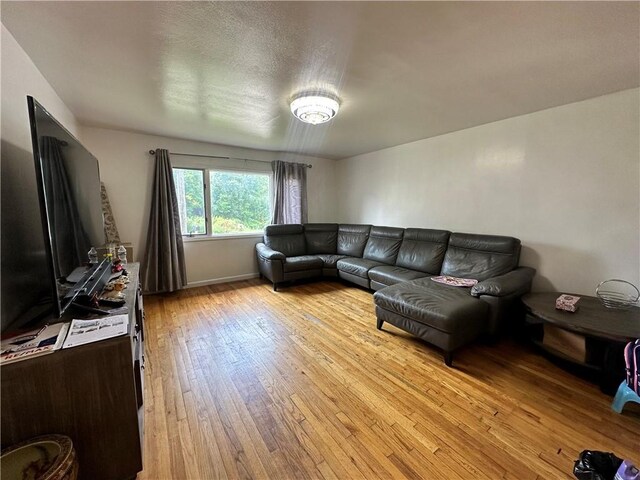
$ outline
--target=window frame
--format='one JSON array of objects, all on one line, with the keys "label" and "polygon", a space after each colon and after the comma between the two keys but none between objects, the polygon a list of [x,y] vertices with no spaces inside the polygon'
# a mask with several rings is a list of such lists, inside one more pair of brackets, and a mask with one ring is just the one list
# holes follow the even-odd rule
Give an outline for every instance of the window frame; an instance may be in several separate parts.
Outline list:
[{"label": "window frame", "polygon": [[[207,172],[206,168],[200,167],[191,167],[185,166],[179,165],[181,166],[172,166],[172,176],[173,174],[173,170],[182,170],[201,171],[203,178],[203,195],[204,209],[205,231],[204,233],[187,233],[181,232],[183,238],[193,238],[207,236],[210,229],[209,224],[209,220],[207,196],[207,187],[206,183],[207,179]],[[179,210],[177,214],[180,214]]]},{"label": "window frame", "polygon": [[271,213],[273,209],[273,173],[270,171],[251,168],[236,168],[228,166],[204,166],[200,164],[192,164],[184,162],[180,162],[171,169],[196,170],[203,171],[204,202],[205,204],[205,222],[206,232],[196,234],[182,233],[183,241],[221,240],[239,238],[260,238],[264,235],[262,231],[246,232],[213,233],[213,211],[211,181],[211,172],[241,173],[267,176],[269,183],[268,193],[269,211]]}]

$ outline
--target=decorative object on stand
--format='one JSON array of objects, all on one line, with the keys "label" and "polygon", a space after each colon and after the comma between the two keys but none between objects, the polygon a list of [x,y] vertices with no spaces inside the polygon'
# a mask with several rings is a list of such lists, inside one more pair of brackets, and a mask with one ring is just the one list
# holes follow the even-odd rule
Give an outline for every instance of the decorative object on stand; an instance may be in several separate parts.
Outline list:
[{"label": "decorative object on stand", "polygon": [[563,310],[569,312],[574,313],[579,309],[577,304],[581,297],[573,295],[563,294],[556,299],[555,306],[556,310]]},{"label": "decorative object on stand", "polygon": [[89,263],[93,265],[98,263],[98,253],[95,247],[92,246],[88,253]]},{"label": "decorative object on stand", "polygon": [[104,220],[104,225],[105,243],[115,243],[119,244],[121,242],[118,230],[114,218],[106,188],[103,182],[101,182],[101,194],[102,208]]},{"label": "decorative object on stand", "polygon": [[120,260],[122,264],[126,264],[127,262],[127,253],[126,249],[124,245],[120,245],[117,251],[117,256],[119,260]]},{"label": "decorative object on stand", "polygon": [[630,308],[636,304],[640,298],[640,290],[634,285],[624,280],[615,279],[612,279],[601,282],[596,289],[596,295],[606,308],[625,309]]},{"label": "decorative object on stand", "polygon": [[116,245],[113,243],[108,243],[106,246],[106,252],[105,256],[111,257],[109,258],[112,262],[116,257]]},{"label": "decorative object on stand", "polygon": [[124,269],[124,265],[119,258],[113,261],[111,270],[112,274],[108,282],[104,287],[100,295],[95,297],[96,309],[101,304],[109,306],[122,306],[126,295],[123,291],[127,286],[130,281],[128,276],[128,272]]},{"label": "decorative object on stand", "polygon": [[112,273],[116,273],[124,271],[124,267],[120,259],[116,258],[117,259],[113,260],[112,267]]},{"label": "decorative object on stand", "polygon": [[[133,260],[134,254],[133,247],[130,243],[124,242],[119,245],[124,247],[126,251],[126,255],[127,261]],[[103,245],[95,247],[99,258],[100,259],[104,258],[108,252],[108,245]],[[119,246],[115,245],[114,251],[115,250],[113,259],[118,258],[118,254]]]}]

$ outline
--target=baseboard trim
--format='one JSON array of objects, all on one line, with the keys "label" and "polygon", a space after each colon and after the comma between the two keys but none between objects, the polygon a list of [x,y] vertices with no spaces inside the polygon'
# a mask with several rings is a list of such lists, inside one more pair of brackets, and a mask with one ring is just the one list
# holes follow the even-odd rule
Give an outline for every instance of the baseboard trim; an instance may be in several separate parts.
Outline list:
[{"label": "baseboard trim", "polygon": [[209,285],[239,281],[257,278],[259,277],[259,273],[251,273],[249,274],[245,274],[214,279],[202,280],[203,281],[188,282],[185,288],[192,288]]}]

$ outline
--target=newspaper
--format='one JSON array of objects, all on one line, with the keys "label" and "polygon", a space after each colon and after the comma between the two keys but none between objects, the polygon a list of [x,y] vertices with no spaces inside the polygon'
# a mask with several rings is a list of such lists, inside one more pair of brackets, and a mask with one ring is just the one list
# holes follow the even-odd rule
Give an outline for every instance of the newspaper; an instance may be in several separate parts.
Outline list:
[{"label": "newspaper", "polygon": [[85,320],[74,319],[71,323],[67,337],[62,348],[68,348],[98,341],[117,336],[126,334],[128,329],[128,315],[117,315],[97,319]]},{"label": "newspaper", "polygon": [[20,360],[52,353],[56,350],[60,349],[66,336],[69,323],[56,323],[27,332],[21,332],[15,335],[10,335],[1,341],[0,364],[5,364]]}]

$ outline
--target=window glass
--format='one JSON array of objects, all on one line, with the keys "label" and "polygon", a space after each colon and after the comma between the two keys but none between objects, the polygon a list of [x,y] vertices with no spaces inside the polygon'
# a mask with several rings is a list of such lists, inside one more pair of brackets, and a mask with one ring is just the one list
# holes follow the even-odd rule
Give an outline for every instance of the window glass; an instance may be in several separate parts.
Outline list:
[{"label": "window glass", "polygon": [[173,168],[173,174],[177,198],[182,235],[206,234],[206,217],[204,187],[204,171],[197,169]]},{"label": "window glass", "polygon": [[270,219],[269,174],[240,172],[216,171],[210,171],[212,234],[221,234],[255,232],[262,231]]}]

